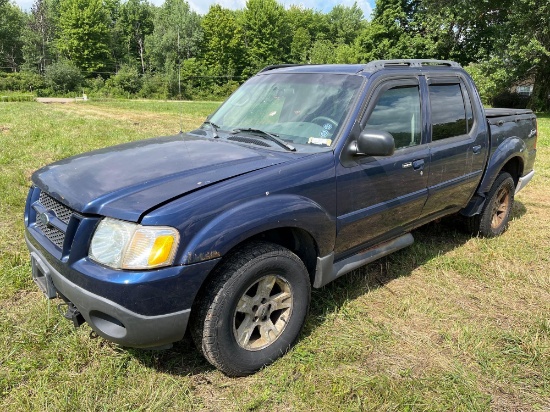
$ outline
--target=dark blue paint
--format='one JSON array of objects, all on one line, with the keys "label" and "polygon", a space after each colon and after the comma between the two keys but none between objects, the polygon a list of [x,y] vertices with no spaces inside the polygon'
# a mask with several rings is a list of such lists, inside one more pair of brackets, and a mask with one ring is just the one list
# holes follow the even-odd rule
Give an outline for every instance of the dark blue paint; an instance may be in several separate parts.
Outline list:
[{"label": "dark blue paint", "polygon": [[[524,121],[488,127],[484,111],[472,80],[462,69],[455,67],[413,67],[363,71],[364,65],[320,65],[290,67],[267,71],[258,75],[267,76],[281,72],[308,73],[337,73],[364,78],[362,86],[333,146],[319,151],[304,150],[295,152],[234,143],[197,134],[178,135],[125,144],[72,157],[42,168],[33,175],[34,188],[29,193],[25,210],[25,224],[29,240],[52,266],[77,285],[143,315],[158,315],[190,308],[204,280],[228,252],[250,238],[272,229],[295,228],[312,235],[319,258],[333,254],[338,261],[376,243],[390,239],[432,219],[460,209],[470,202],[467,210],[480,210],[486,193],[500,170],[513,156],[521,159],[523,175],[532,170],[536,151],[534,145],[536,137],[527,138],[534,124],[530,117]],[[90,261],[87,257],[93,232],[103,215],[148,225],[165,225],[177,228],[181,238],[174,266],[150,271],[130,271],[114,270]],[[376,99],[377,87],[385,82],[410,78],[420,86],[423,144],[399,150],[389,157],[354,156],[350,151],[367,120]],[[474,127],[468,135],[432,143],[428,82],[437,80],[443,75],[461,79],[472,103]],[[35,227],[36,213],[31,206],[38,198],[41,189],[78,212],[69,222],[63,248],[57,248]]]},{"label": "dark blue paint", "polygon": [[176,312],[190,308],[196,295],[206,276],[217,265],[217,259],[207,261],[191,265],[169,267],[156,270],[138,272],[115,270],[97,264],[84,257],[79,259],[71,264],[64,262],[51,255],[48,249],[44,247],[44,243],[33,231],[29,230],[26,236],[34,246],[38,248],[44,258],[70,281],[93,293],[115,302],[140,315],[153,316]]},{"label": "dark blue paint", "polygon": [[252,147],[245,147],[220,140],[195,137],[191,135],[178,135],[135,142],[95,151],[68,158],[47,166],[35,172],[32,179],[35,184],[68,206],[82,213],[106,216],[137,222],[143,213],[171,199],[220,181],[292,159],[303,155],[272,151],[261,151]]},{"label": "dark blue paint", "polygon": [[266,230],[278,227],[291,227],[300,228],[311,234],[316,241],[321,254],[328,254],[334,248],[336,204],[334,169],[334,156],[332,150],[320,153],[310,154],[292,162],[277,165],[244,175],[192,193],[163,206],[145,216],[142,223],[146,225],[169,225],[179,228],[181,235],[180,251],[176,259],[183,264],[193,261],[212,252],[223,255],[229,250],[245,239]]}]

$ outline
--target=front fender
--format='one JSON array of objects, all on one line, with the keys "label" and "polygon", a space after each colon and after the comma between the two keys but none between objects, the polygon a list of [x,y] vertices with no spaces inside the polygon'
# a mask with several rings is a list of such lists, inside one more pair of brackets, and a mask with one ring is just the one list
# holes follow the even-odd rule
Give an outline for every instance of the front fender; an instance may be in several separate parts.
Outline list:
[{"label": "front fender", "polygon": [[188,243],[182,255],[182,264],[190,264],[223,256],[236,245],[253,236],[271,229],[284,228],[298,228],[306,231],[313,237],[319,249],[320,255],[325,255],[333,251],[335,239],[335,218],[331,216],[318,204],[310,199],[295,195],[271,195],[266,193],[265,197],[250,201],[228,210],[218,215],[200,230]]}]

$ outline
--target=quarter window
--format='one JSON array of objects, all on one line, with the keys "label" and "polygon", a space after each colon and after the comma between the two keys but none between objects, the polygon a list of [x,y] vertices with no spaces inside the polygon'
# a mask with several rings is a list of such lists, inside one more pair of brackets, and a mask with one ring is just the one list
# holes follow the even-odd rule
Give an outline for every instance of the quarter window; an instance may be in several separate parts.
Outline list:
[{"label": "quarter window", "polygon": [[419,90],[419,86],[402,86],[388,89],[381,94],[373,110],[364,129],[374,129],[388,132],[394,137],[396,149],[417,145],[421,143],[421,116]]}]

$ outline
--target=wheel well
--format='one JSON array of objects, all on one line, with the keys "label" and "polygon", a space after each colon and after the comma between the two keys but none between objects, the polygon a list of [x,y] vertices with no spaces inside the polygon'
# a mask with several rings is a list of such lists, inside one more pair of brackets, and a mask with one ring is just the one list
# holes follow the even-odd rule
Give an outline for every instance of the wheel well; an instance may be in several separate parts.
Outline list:
[{"label": "wheel well", "polygon": [[303,229],[287,227],[274,229],[263,232],[247,240],[248,241],[260,240],[272,242],[288,249],[297,255],[303,262],[310,276],[311,283],[313,282],[315,274],[318,253],[318,249],[316,243],[311,235]]},{"label": "wheel well", "polygon": [[511,159],[502,167],[501,172],[508,172],[512,177],[514,181],[514,185],[517,186],[519,179],[523,172],[523,163],[520,157],[515,157]]},{"label": "wheel well", "polygon": [[241,242],[228,251],[211,271],[203,281],[201,286],[194,298],[193,309],[210,285],[213,278],[219,275],[218,269],[228,257],[238,252],[245,245],[255,241],[266,241],[274,243],[284,247],[296,254],[303,262],[309,274],[311,284],[314,283],[318,252],[318,247],[312,236],[307,231],[297,228],[288,227],[284,228],[279,228],[266,231],[253,236]]},{"label": "wheel well", "polygon": [[216,273],[216,268],[220,266],[227,257],[236,253],[246,244],[256,241],[267,241],[285,247],[297,255],[303,262],[308,272],[312,285],[314,280],[318,253],[318,247],[312,236],[304,230],[297,228],[285,227],[287,228],[279,228],[266,231],[253,236],[241,242],[230,250],[224,256],[203,282],[201,289],[208,284],[209,279]]}]

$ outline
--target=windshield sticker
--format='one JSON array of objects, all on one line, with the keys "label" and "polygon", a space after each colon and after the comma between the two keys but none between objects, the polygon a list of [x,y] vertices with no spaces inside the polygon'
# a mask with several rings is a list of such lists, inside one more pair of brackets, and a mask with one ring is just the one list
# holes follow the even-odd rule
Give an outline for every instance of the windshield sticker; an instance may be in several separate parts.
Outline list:
[{"label": "windshield sticker", "polygon": [[323,125],[323,129],[329,131],[331,130],[333,126],[331,125],[333,124],[327,123]]},{"label": "windshield sticker", "polygon": [[308,144],[321,145],[331,146],[332,140],[330,139],[314,137],[310,137],[308,141]]}]

